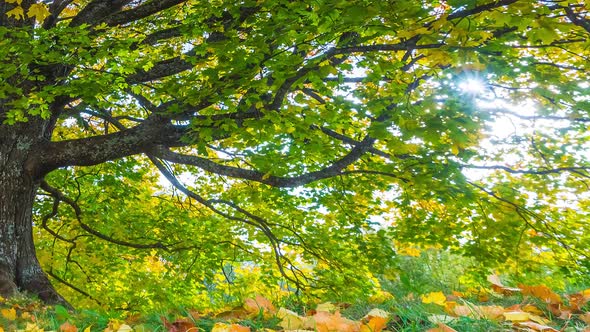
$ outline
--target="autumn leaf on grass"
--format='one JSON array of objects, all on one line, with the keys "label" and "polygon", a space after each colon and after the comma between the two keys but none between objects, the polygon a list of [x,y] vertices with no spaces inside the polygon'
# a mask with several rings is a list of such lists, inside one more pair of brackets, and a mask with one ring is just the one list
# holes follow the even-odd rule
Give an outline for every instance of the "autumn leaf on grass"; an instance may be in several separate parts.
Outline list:
[{"label": "autumn leaf on grass", "polygon": [[[249,332],[251,331],[249,327],[242,326],[237,324],[227,324],[218,322],[214,325],[212,330],[210,331],[213,332]],[[197,332],[197,329],[193,330]]]},{"label": "autumn leaf on grass", "polygon": [[1,313],[3,317],[11,321],[15,320],[17,316],[16,310],[14,308],[10,308],[8,309],[4,309],[0,310],[0,314]]},{"label": "autumn leaf on grass", "polygon": [[521,322],[528,321],[530,318],[530,314],[526,312],[520,311],[510,311],[512,312],[507,312],[503,313],[505,319],[510,321],[517,322]]},{"label": "autumn leaf on grass", "polygon": [[492,289],[496,292],[503,295],[511,295],[514,293],[519,292],[522,290],[520,288],[508,287],[504,286],[500,280],[499,276],[495,274],[488,276],[487,280],[492,284]]},{"label": "autumn leaf on grass", "polygon": [[327,312],[321,311],[310,317],[305,323],[304,328],[309,329],[316,330],[319,332],[356,332],[360,331],[360,323],[346,319],[340,315],[340,312],[335,312],[334,314]]},{"label": "autumn leaf on grass", "polygon": [[194,331],[198,331],[198,330],[190,319],[186,318],[181,318],[171,323],[165,317],[161,317],[161,319],[165,328],[166,328],[168,332],[181,332]]},{"label": "autumn leaf on grass", "polygon": [[[44,328],[41,327],[34,323],[26,323],[24,331],[27,332],[44,332]],[[21,331],[23,330],[18,330]]]},{"label": "autumn leaf on grass", "polygon": [[387,322],[389,318],[389,313],[383,310],[375,308],[370,311],[367,315],[363,317],[360,332],[378,332],[383,330],[386,326]]},{"label": "autumn leaf on grass", "polygon": [[545,332],[559,332],[559,330],[549,326],[540,324],[533,322],[520,322],[515,324],[518,327],[522,327],[530,329],[534,331]]},{"label": "autumn leaf on grass", "polygon": [[427,294],[421,295],[422,302],[426,304],[431,303],[438,304],[436,305],[444,306],[446,301],[446,296],[441,292],[432,292]]},{"label": "autumn leaf on grass", "polygon": [[260,295],[256,295],[254,299],[249,298],[245,299],[243,308],[248,312],[250,316],[257,316],[261,311],[266,319],[270,317],[276,313],[276,309],[271,301]]},{"label": "autumn leaf on grass", "polygon": [[522,290],[523,295],[530,295],[535,297],[549,304],[563,304],[561,297],[557,294],[553,292],[550,288],[544,285],[531,286],[519,285]]},{"label": "autumn leaf on grass", "polygon": [[590,325],[590,312],[587,312],[587,313],[579,315],[578,318],[587,324]]},{"label": "autumn leaf on grass", "polygon": [[284,308],[280,308],[277,314],[277,318],[281,319],[281,323],[277,324],[287,330],[297,330],[302,329],[305,324],[306,318],[300,316],[296,313],[290,310]]},{"label": "autumn leaf on grass", "polygon": [[60,324],[59,331],[62,332],[77,332],[78,330],[78,328],[70,323],[68,322],[66,322],[61,325]]},{"label": "autumn leaf on grass", "polygon": [[585,296],[583,292],[578,292],[580,293],[576,293],[568,295],[567,295],[569,306],[573,311],[580,311],[583,306],[588,302],[590,301],[590,297],[589,296]]},{"label": "autumn leaf on grass", "polygon": [[491,320],[498,320],[503,316],[505,309],[500,306],[487,306],[465,305],[457,306],[453,310],[455,315],[465,317],[469,317],[477,319],[481,319],[483,318]]}]

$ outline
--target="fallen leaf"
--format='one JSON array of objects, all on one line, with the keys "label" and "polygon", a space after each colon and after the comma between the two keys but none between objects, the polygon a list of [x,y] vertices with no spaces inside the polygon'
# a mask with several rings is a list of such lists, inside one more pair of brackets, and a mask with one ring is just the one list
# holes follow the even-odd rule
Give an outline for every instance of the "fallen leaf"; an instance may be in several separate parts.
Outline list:
[{"label": "fallen leaf", "polygon": [[296,313],[290,310],[281,307],[277,313],[277,318],[281,319],[281,321],[278,325],[287,330],[294,330],[303,329],[306,318],[301,317]]},{"label": "fallen leaf", "polygon": [[526,312],[520,311],[514,311],[510,312],[504,312],[503,314],[505,319],[511,321],[515,322],[519,322],[528,321],[530,316],[530,314]]},{"label": "fallen leaf", "polygon": [[542,317],[538,315],[532,314],[530,314],[529,317],[531,321],[541,324],[549,324],[551,321]]},{"label": "fallen leaf", "polygon": [[434,314],[427,317],[428,321],[434,324],[445,323],[449,323],[454,321],[458,319],[455,317],[450,316],[446,315],[438,315]]},{"label": "fallen leaf", "polygon": [[439,305],[444,306],[446,301],[446,296],[441,292],[432,292],[421,296],[422,302],[426,304],[431,303],[433,303]]},{"label": "fallen leaf", "polygon": [[178,319],[172,323],[167,320],[166,317],[161,317],[161,319],[165,328],[166,328],[168,332],[181,332],[194,331],[198,331],[198,330],[194,324],[190,319],[186,318],[182,318]]},{"label": "fallen leaf", "polygon": [[522,311],[524,311],[537,315],[541,315],[544,313],[539,308],[533,305],[529,304],[526,305],[522,307]]},{"label": "fallen leaf", "polygon": [[125,324],[121,324],[118,329],[117,332],[132,332],[133,330],[130,326]]},{"label": "fallen leaf", "polygon": [[254,299],[248,298],[244,300],[244,308],[249,314],[249,316],[256,316],[262,312],[263,316],[268,318],[276,313],[276,309],[271,301],[260,295],[256,295]]},{"label": "fallen leaf", "polygon": [[362,319],[361,332],[377,332],[382,331],[385,327],[389,319],[390,314],[386,311],[382,310],[383,309],[374,308]]},{"label": "fallen leaf", "polygon": [[523,295],[530,295],[535,297],[549,304],[562,304],[562,300],[560,296],[552,291],[550,288],[544,285],[530,286],[522,285],[518,285],[522,290]]},{"label": "fallen leaf", "polygon": [[[228,324],[217,322],[219,323],[216,323],[211,331],[212,332],[249,332],[251,331],[249,327],[247,327],[237,324]],[[193,330],[196,331],[198,330]]]},{"label": "fallen leaf", "polygon": [[590,302],[590,297],[586,297],[583,293],[577,293],[573,294],[567,295],[569,306],[573,311],[580,311],[581,307],[583,307],[589,300]]},{"label": "fallen leaf", "polygon": [[558,330],[546,325],[542,325],[534,322],[520,322],[516,323],[516,326],[521,327],[525,327],[530,329],[534,331],[547,332],[559,332],[559,330]]},{"label": "fallen leaf", "polygon": [[59,331],[64,332],[77,332],[78,330],[78,328],[70,323],[68,322],[66,322],[59,326]]},{"label": "fallen leaf", "polygon": [[583,314],[582,314],[578,316],[578,318],[587,324],[590,325],[590,312],[588,312]]},{"label": "fallen leaf", "polygon": [[487,280],[492,284],[492,290],[493,290],[497,293],[504,295],[511,295],[517,292],[520,292],[521,290],[520,288],[508,287],[504,286],[500,280],[499,276],[495,274],[488,276]]},{"label": "fallen leaf", "polygon": [[504,307],[498,306],[487,306],[465,305],[454,307],[454,315],[469,317],[479,319],[486,318],[484,319],[496,320],[500,319],[503,315],[505,311]]},{"label": "fallen leaf", "polygon": [[356,332],[360,331],[360,323],[346,319],[347,318],[342,317],[338,311],[332,314],[332,313],[321,311],[315,315],[308,318],[305,323],[304,328],[314,329],[320,332]]}]

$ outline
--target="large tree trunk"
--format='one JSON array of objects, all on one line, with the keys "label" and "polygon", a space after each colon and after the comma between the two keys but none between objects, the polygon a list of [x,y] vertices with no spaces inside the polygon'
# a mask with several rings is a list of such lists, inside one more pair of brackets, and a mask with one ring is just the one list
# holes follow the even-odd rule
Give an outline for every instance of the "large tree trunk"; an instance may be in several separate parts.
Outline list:
[{"label": "large tree trunk", "polygon": [[36,256],[32,230],[32,210],[39,180],[34,178],[27,170],[27,161],[33,148],[43,136],[33,123],[9,126],[0,124],[0,296],[8,297],[18,290],[38,295],[40,299],[48,303],[66,303],[63,299],[55,290],[42,270]]}]

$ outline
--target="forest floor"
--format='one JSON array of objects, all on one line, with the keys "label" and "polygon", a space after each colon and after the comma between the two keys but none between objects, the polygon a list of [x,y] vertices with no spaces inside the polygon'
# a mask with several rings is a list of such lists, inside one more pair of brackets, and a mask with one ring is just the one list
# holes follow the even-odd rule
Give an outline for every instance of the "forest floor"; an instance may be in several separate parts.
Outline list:
[{"label": "forest floor", "polygon": [[244,299],[240,305],[211,312],[199,312],[186,308],[143,314],[117,311],[103,312],[88,310],[70,311],[60,306],[47,306],[26,296],[19,296],[9,299],[0,299],[0,331],[19,331],[34,332],[49,331],[72,332],[108,332],[145,331],[184,332],[211,331],[215,332],[276,331],[294,332],[313,331],[325,332],[332,331],[355,332],[416,331],[443,332],[462,331],[535,331],[590,332],[590,289],[584,289],[569,293],[558,293],[544,285],[519,285],[515,287],[504,286],[497,275],[491,275],[488,279],[488,287],[460,292],[431,292],[419,295],[412,293],[399,297],[384,291],[372,297],[371,301],[366,303],[336,303],[328,302],[307,306],[292,301],[288,303],[274,303],[261,296]]}]

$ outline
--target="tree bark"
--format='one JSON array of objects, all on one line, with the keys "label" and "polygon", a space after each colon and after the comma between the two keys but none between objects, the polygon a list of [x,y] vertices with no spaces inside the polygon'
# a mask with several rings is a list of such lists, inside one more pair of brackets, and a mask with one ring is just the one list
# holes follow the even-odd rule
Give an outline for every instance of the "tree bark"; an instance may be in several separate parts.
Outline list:
[{"label": "tree bark", "polygon": [[32,230],[33,226],[32,211],[39,180],[34,178],[27,169],[27,162],[33,149],[43,138],[39,126],[33,123],[11,125],[0,125],[0,296],[9,297],[19,290],[38,295],[41,300],[48,303],[66,303],[62,297],[57,293],[41,268],[36,256]]}]

